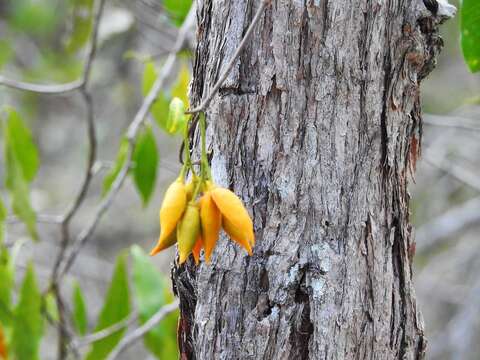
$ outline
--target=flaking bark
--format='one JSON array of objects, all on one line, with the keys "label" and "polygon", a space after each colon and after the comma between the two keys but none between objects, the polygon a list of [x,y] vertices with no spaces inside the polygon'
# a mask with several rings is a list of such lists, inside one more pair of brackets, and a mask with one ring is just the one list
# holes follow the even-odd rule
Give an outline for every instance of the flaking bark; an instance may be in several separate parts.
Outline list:
[{"label": "flaking bark", "polygon": [[[219,241],[210,265],[193,266],[193,261],[173,271],[174,288],[180,300],[179,346],[183,359],[423,359],[426,345],[421,317],[415,301],[411,262],[415,246],[409,216],[408,178],[413,171],[420,150],[421,126],[419,83],[432,69],[442,43],[436,31],[440,21],[418,0],[304,0],[274,0],[266,12],[249,44],[207,112],[208,132],[213,152],[212,169],[216,182],[235,191],[245,201],[254,220],[257,241],[252,258],[224,237]],[[258,6],[258,1],[198,0],[198,40],[191,93],[192,104],[198,104],[207,93],[234,52]]]}]

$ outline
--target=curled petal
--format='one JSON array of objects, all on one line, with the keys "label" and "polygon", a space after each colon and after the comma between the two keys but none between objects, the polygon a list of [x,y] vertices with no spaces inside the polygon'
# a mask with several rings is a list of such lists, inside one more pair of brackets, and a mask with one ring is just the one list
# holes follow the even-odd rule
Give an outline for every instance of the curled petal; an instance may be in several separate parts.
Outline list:
[{"label": "curled petal", "polygon": [[247,234],[230,222],[227,218],[223,217],[222,220],[222,224],[223,228],[229,237],[236,242],[241,246],[247,251],[249,255],[252,255],[252,250],[251,243],[248,238],[248,234]]},{"label": "curled petal", "polygon": [[202,248],[204,244],[201,236],[199,236],[196,241],[194,246],[192,250],[192,252],[196,265],[198,266],[200,262],[200,253]]},{"label": "curled petal", "polygon": [[202,234],[205,250],[205,258],[207,263],[209,263],[211,254],[212,253],[218,239],[220,230],[222,225],[222,219],[221,214],[215,203],[212,198],[210,192],[206,192],[203,196],[200,201],[200,210],[201,224]]},{"label": "curled petal", "polygon": [[165,194],[163,202],[160,211],[160,219],[161,233],[159,242],[163,242],[175,229],[178,222],[182,216],[186,208],[187,198],[186,188],[182,180],[178,179],[170,185]]},{"label": "curled petal", "polygon": [[230,190],[222,188],[215,188],[211,191],[212,195],[212,198],[220,211],[224,221],[226,218],[230,232],[234,229],[237,234],[242,234],[242,240],[246,240],[252,247],[255,243],[255,238],[253,228],[253,223],[248,213],[241,200]]},{"label": "curled petal", "polygon": [[174,245],[177,241],[177,232],[175,228],[168,236],[162,239],[161,236],[159,239],[157,244],[154,249],[151,250],[150,255],[153,256],[160,252],[161,251],[170,247]]}]

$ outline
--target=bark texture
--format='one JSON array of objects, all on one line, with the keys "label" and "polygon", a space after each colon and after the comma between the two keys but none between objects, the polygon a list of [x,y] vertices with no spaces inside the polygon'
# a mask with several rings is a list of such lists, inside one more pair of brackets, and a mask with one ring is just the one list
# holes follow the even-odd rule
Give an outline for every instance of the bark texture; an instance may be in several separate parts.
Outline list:
[{"label": "bark texture", "polygon": [[[441,44],[437,29],[440,19],[431,13],[420,0],[274,0],[263,17],[251,41],[207,112],[208,133],[213,151],[212,168],[216,182],[235,191],[246,203],[254,220],[257,243],[252,257],[222,236],[210,266],[203,264],[197,269],[190,264],[173,270],[174,285],[181,302],[179,337],[182,359],[423,359],[426,345],[423,326],[413,290],[411,260],[415,247],[409,215],[408,175],[413,172],[420,149],[421,131],[419,83],[432,69]],[[191,95],[193,105],[207,94],[233,54],[259,5],[259,0],[198,0],[198,40]]]}]

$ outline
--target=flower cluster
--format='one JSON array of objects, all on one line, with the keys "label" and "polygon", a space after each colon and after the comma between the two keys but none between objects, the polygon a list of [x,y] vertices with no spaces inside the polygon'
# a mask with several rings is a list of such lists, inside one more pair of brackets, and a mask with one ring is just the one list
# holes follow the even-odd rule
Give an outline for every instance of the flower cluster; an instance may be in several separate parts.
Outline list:
[{"label": "flower cluster", "polygon": [[[241,200],[230,190],[216,186],[212,181],[205,148],[205,119],[202,115],[200,122],[202,133],[202,148],[201,175],[197,176],[192,166],[188,148],[185,153],[186,159],[179,177],[169,186],[165,194],[160,210],[160,222],[161,230],[159,239],[157,244],[150,254],[154,255],[163,250],[178,243],[179,263],[184,263],[192,252],[196,263],[198,266],[202,247],[205,251],[205,259],[208,264],[222,228],[230,238],[241,246],[251,255],[255,242],[253,223]],[[184,180],[185,173],[188,168],[192,173],[192,179],[187,185]]]}]

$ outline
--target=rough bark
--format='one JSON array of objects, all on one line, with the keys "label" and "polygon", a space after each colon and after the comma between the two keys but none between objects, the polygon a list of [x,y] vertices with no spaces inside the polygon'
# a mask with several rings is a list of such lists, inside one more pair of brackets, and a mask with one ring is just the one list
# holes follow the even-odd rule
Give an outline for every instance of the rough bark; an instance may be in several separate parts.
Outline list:
[{"label": "rough bark", "polygon": [[[432,14],[420,0],[274,0],[261,21],[250,43],[207,112],[208,133],[213,151],[212,168],[216,182],[233,190],[243,199],[254,219],[257,243],[252,257],[222,236],[210,266],[203,264],[197,269],[191,263],[173,270],[174,285],[181,302],[179,341],[182,359],[423,359],[426,345],[423,326],[413,290],[411,258],[415,247],[409,216],[407,181],[420,151],[421,129],[419,83],[432,69],[441,44],[437,29],[440,19]],[[193,105],[207,94],[235,50],[259,5],[258,0],[206,0],[198,2],[198,41],[191,94]]]}]

